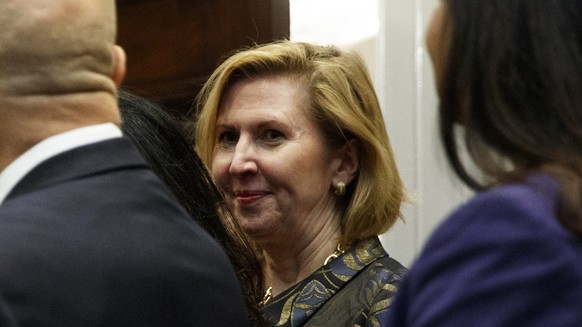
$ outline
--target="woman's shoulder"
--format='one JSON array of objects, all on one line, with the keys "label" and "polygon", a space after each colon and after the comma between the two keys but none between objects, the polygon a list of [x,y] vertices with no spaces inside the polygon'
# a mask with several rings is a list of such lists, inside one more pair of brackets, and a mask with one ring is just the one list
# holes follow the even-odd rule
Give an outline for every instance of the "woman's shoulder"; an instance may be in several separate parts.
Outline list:
[{"label": "woman's shoulder", "polygon": [[[582,274],[582,264],[578,263],[582,255],[582,240],[562,226],[556,214],[556,205],[559,194],[559,186],[555,180],[546,175],[533,175],[523,182],[502,185],[478,194],[451,214],[431,235],[418,261],[430,267],[435,267],[445,263],[449,265],[457,265],[464,261],[472,263],[463,267],[470,269],[475,268],[475,260],[483,263],[494,262],[513,269],[520,269],[543,262],[554,261],[563,267],[574,265]],[[528,260],[528,264],[509,265],[518,261],[523,263]]]},{"label": "woman's shoulder", "polygon": [[363,270],[371,270],[373,271],[387,273],[402,277],[408,272],[408,269],[395,259],[389,256],[378,237],[374,236],[360,241],[353,245],[345,254],[343,262],[350,266],[355,266],[355,262],[361,262]]},{"label": "woman's shoulder", "polygon": [[[364,288],[376,289],[377,290],[370,293],[378,293],[382,288],[384,291],[395,292],[402,281],[408,272],[408,269],[405,267],[398,261],[387,254],[378,238],[374,238],[373,240],[369,241],[374,243],[381,254],[376,256],[358,275],[356,279],[361,283]],[[373,253],[369,253],[370,257],[372,257]]]},{"label": "woman's shoulder", "polygon": [[[555,213],[555,207],[559,191],[557,183],[546,175],[531,177],[521,183],[506,184],[478,194],[454,212],[445,221],[431,236],[402,286],[403,292],[401,303],[409,303],[409,318],[418,315],[424,321],[469,321],[483,316],[484,312],[490,312],[489,304],[496,303],[497,315],[486,317],[487,321],[495,325],[514,325],[512,319],[520,316],[514,311],[516,303],[520,303],[519,312],[537,312],[525,318],[529,321],[544,321],[554,314],[546,309],[549,298],[553,305],[579,317],[578,299],[582,291],[582,240],[562,227]],[[425,311],[427,303],[433,303],[431,311]],[[475,301],[475,299],[488,299],[488,301]]]},{"label": "woman's shoulder", "polygon": [[367,268],[372,270],[376,276],[391,276],[391,279],[395,282],[401,282],[402,280],[408,272],[408,269],[404,266],[398,261],[392,257],[386,256],[379,259]]},{"label": "woman's shoulder", "polygon": [[555,213],[555,206],[559,192],[559,188],[557,182],[549,176],[539,174],[528,177],[524,182],[503,184],[486,191],[478,193],[466,203],[454,211],[436,231],[445,229],[447,233],[460,233],[473,230],[478,231],[478,235],[486,236],[485,231],[495,234],[497,239],[508,232],[527,231],[530,236],[532,231],[536,231],[546,234],[551,232],[565,237],[568,233],[560,224]]}]

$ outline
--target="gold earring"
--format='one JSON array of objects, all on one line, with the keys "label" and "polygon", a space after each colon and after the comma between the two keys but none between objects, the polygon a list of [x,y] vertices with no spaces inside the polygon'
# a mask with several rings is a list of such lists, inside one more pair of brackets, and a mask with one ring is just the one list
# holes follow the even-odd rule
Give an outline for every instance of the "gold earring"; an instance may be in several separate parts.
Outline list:
[{"label": "gold earring", "polygon": [[335,194],[339,196],[343,196],[345,193],[345,188],[346,186],[344,182],[340,181],[339,181],[336,186],[334,192]]}]

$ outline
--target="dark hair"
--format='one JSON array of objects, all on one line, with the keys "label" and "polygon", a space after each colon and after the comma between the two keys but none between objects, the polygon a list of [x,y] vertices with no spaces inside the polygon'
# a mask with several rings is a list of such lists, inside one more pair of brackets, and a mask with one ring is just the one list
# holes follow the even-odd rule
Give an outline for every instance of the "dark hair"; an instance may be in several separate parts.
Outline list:
[{"label": "dark hair", "polygon": [[[466,184],[475,189],[483,189],[499,183],[522,180],[533,172],[547,172],[558,180],[562,189],[557,211],[558,217],[564,226],[578,235],[582,235],[582,2],[566,0],[544,1],[520,0],[446,0],[449,38],[448,59],[444,70],[440,94],[440,122],[441,136],[448,159],[456,173]],[[459,122],[464,128],[464,142],[474,163],[479,167],[485,178],[478,178],[471,173],[461,158],[457,139]]]},{"label": "dark hair", "polygon": [[254,326],[261,325],[262,315],[257,306],[263,295],[263,283],[260,264],[247,239],[222,201],[221,196],[192,145],[184,135],[174,117],[159,106],[141,97],[120,89],[119,102],[122,118],[122,131],[137,147],[152,169],[170,189],[196,222],[212,235],[225,249],[236,270],[243,289],[251,320]]}]

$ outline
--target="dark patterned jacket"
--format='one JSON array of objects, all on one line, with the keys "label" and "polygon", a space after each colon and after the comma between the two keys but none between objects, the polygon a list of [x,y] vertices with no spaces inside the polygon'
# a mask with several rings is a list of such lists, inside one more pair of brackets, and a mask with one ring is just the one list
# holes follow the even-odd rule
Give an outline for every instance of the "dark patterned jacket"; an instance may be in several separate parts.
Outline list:
[{"label": "dark patterned jacket", "polygon": [[347,251],[319,269],[301,282],[270,300],[263,309],[266,317],[271,321],[274,326],[331,326],[335,327],[344,326],[380,326],[378,315],[387,310],[407,270],[399,263],[388,256],[377,237],[373,237],[359,242],[352,246]]}]

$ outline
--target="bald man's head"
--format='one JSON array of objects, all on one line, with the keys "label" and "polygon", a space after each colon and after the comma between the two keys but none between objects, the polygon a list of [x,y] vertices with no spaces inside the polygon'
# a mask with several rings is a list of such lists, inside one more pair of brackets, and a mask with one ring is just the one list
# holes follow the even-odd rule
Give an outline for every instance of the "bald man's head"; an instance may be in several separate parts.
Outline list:
[{"label": "bald man's head", "polygon": [[116,87],[111,78],[114,68],[114,48],[116,31],[115,0],[1,0],[0,5],[0,96],[18,96],[105,91],[115,91]]}]

